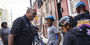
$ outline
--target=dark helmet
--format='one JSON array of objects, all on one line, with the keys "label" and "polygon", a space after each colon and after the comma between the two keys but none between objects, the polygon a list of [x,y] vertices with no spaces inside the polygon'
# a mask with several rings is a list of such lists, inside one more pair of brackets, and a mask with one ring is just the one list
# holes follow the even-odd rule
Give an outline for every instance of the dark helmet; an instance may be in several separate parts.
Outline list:
[{"label": "dark helmet", "polygon": [[74,22],[73,17],[69,16],[64,16],[66,17],[62,17],[59,21],[59,25],[62,26],[64,26],[69,25],[73,27]]},{"label": "dark helmet", "polygon": [[81,7],[81,8],[85,6],[85,3],[83,2],[78,2],[78,5],[77,3],[76,8]]},{"label": "dark helmet", "polygon": [[49,15],[45,17],[46,21],[48,19],[50,19],[54,21],[55,20],[53,16],[51,15]]}]

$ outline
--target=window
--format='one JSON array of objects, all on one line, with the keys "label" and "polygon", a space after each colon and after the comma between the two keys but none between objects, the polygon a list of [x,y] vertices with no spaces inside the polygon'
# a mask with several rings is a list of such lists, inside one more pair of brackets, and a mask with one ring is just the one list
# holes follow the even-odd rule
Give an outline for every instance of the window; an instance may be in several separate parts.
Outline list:
[{"label": "window", "polygon": [[42,0],[38,0],[37,2],[38,4],[38,8],[42,8],[41,7],[43,3]]},{"label": "window", "polygon": [[47,0],[46,5],[46,13],[50,12],[49,11],[49,2]]}]

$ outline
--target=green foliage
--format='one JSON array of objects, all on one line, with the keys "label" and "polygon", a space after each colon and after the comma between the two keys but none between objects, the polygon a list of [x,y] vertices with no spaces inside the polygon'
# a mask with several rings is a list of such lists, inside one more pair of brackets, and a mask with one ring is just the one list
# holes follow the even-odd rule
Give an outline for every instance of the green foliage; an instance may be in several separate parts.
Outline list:
[{"label": "green foliage", "polygon": [[2,15],[2,13],[3,9],[0,9],[0,15]]}]

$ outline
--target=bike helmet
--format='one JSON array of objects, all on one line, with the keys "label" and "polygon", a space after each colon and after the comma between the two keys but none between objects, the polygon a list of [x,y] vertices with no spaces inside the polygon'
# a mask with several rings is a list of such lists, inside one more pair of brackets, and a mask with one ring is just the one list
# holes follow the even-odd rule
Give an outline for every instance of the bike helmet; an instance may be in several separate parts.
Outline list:
[{"label": "bike helmet", "polygon": [[76,6],[76,8],[80,7],[84,7],[85,5],[85,3],[83,2],[79,2]]},{"label": "bike helmet", "polygon": [[73,23],[74,23],[73,17],[69,16],[64,16],[66,17],[62,17],[59,21],[59,25],[62,26],[64,26],[69,25],[73,27]]},{"label": "bike helmet", "polygon": [[46,21],[48,19],[52,19],[54,21],[55,20],[53,16],[51,15],[49,15],[45,17]]}]

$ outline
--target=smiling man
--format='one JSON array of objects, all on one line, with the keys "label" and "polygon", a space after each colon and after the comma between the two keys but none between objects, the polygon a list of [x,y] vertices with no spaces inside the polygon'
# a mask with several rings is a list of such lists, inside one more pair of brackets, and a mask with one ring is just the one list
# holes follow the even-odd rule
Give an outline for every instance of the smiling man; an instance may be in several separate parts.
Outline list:
[{"label": "smiling man", "polygon": [[34,34],[33,30],[35,30],[35,28],[31,23],[30,21],[34,21],[32,20],[34,19],[36,15],[36,11],[34,9],[30,8],[28,8],[25,15],[24,16],[19,18],[14,21],[11,31],[9,36],[9,40],[8,38],[9,42],[8,40],[9,45],[32,45],[33,37],[33,32]]}]

